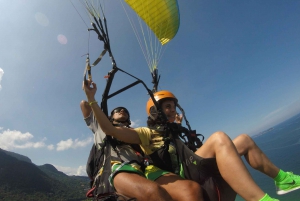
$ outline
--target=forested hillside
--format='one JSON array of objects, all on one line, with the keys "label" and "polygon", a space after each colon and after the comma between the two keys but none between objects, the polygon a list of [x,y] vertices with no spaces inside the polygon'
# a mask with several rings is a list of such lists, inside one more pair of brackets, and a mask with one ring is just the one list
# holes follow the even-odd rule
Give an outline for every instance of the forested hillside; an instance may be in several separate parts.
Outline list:
[{"label": "forested hillside", "polygon": [[[37,166],[31,162],[31,160],[26,159],[27,157],[17,154],[9,154],[0,148],[0,200],[65,200],[74,201],[85,200],[85,194],[89,184],[89,177],[69,176],[57,170],[54,166],[47,164],[41,166]],[[27,160],[18,160],[21,158]]]}]

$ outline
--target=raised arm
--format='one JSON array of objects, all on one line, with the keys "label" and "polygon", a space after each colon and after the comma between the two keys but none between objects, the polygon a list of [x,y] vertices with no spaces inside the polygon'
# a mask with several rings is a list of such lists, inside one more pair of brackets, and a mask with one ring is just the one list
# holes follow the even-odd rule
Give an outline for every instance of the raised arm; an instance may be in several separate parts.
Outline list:
[{"label": "raised arm", "polygon": [[97,87],[95,83],[91,81],[88,81],[88,85],[84,85],[84,81],[82,87],[85,92],[87,97],[88,103],[94,114],[103,132],[107,135],[113,136],[114,137],[124,142],[135,144],[141,144],[141,142],[137,132],[135,130],[126,128],[124,127],[114,127],[103,112],[96,101],[94,97],[96,93],[97,89]]}]

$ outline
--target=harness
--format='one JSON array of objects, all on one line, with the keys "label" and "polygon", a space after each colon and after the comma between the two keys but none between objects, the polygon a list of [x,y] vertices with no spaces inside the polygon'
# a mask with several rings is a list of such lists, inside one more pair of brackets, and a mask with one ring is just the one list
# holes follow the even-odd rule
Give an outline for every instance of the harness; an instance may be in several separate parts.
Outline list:
[{"label": "harness", "polygon": [[[91,180],[90,185],[90,190],[86,193],[86,197],[91,198],[94,200],[104,200],[117,201],[120,196],[125,197],[116,192],[111,182],[115,175],[119,173],[119,169],[120,169],[125,165],[135,163],[140,166],[142,171],[144,171],[146,166],[144,154],[139,146],[133,145],[116,140],[118,139],[111,138],[109,142],[107,137],[105,137],[102,143],[99,144],[100,150],[93,144],[88,160],[87,167],[87,172]],[[130,147],[136,152],[134,153],[142,159],[140,160],[123,161],[118,147],[123,145],[132,146]],[[112,162],[117,163],[121,163],[119,167],[112,173]],[[115,152],[117,156],[113,156],[111,151]],[[134,198],[126,198],[130,200],[135,200]],[[126,200],[125,198],[121,200]]]}]

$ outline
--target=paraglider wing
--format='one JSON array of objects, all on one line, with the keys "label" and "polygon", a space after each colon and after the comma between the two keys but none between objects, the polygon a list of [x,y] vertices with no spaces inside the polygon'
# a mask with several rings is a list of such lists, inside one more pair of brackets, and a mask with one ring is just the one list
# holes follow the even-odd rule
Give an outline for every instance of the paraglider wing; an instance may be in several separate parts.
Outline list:
[{"label": "paraglider wing", "polygon": [[174,38],[179,28],[180,20],[179,11],[178,7],[177,0],[125,0],[126,3],[136,12],[139,17],[143,19],[143,20],[153,32],[160,42],[163,45],[167,43]]}]

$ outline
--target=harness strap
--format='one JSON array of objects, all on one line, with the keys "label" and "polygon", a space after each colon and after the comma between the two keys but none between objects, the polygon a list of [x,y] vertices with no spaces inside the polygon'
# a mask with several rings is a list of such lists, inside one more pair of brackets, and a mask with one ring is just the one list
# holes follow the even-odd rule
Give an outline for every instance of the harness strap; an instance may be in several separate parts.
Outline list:
[{"label": "harness strap", "polygon": [[104,55],[106,54],[107,50],[108,49],[104,49],[100,55],[99,56],[94,62],[91,66],[92,67],[96,66],[101,60]]},{"label": "harness strap", "polygon": [[145,171],[145,167],[150,165],[148,158],[145,157],[144,154],[139,153],[141,152],[135,151],[136,155],[140,157],[141,159],[142,157],[143,163],[140,163],[143,165],[141,167],[142,171]]}]

